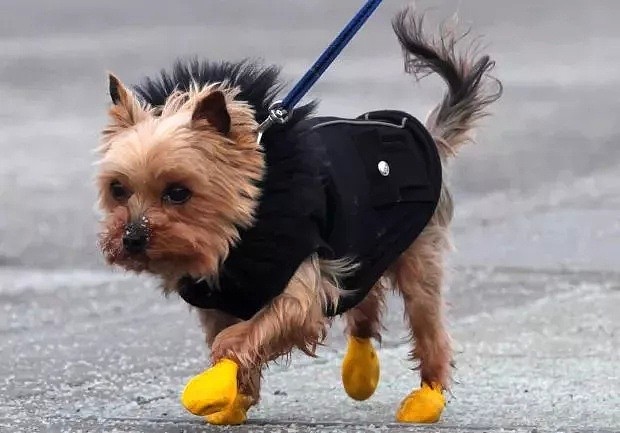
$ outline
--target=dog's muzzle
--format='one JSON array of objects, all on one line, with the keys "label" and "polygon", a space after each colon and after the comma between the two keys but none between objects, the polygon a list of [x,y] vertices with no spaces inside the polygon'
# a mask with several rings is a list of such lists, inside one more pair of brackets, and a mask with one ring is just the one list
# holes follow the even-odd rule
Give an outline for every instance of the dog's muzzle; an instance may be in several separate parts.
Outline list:
[{"label": "dog's muzzle", "polygon": [[149,232],[148,222],[145,218],[141,218],[141,220],[137,222],[131,222],[126,225],[122,241],[124,249],[127,253],[133,254],[137,254],[145,252],[148,246],[150,237]]}]

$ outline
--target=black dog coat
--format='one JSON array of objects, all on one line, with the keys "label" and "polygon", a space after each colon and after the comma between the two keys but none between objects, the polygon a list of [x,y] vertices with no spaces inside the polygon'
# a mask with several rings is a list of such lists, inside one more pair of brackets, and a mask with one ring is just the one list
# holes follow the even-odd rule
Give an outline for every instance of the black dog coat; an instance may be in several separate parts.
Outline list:
[{"label": "black dog coat", "polygon": [[432,217],[440,196],[442,177],[441,164],[434,141],[421,123],[409,114],[396,111],[377,111],[352,119],[317,117],[302,120],[276,140],[265,141],[266,175],[261,185],[263,192],[254,226],[241,232],[241,238],[223,264],[217,280],[194,280],[188,277],[180,280],[179,291],[184,300],[195,307],[221,310],[242,319],[248,319],[283,291],[302,262],[316,252],[320,258],[329,259],[349,258],[359,266],[340,282],[347,295],[341,297],[337,308],[328,308],[326,315],[340,314],[360,302],[390,265],[410,246]]}]

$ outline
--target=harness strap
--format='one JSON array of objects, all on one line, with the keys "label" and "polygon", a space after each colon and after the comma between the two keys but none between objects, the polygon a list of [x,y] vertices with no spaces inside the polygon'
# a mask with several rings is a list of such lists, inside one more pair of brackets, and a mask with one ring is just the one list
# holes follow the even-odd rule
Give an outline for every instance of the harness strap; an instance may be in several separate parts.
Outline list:
[{"label": "harness strap", "polygon": [[289,115],[302,98],[316,82],[368,19],[380,4],[382,0],[368,0],[364,5],[337,36],[282,101],[276,101],[270,108],[269,117],[259,126],[258,131],[260,135],[271,126],[276,123],[284,124],[288,119]]}]

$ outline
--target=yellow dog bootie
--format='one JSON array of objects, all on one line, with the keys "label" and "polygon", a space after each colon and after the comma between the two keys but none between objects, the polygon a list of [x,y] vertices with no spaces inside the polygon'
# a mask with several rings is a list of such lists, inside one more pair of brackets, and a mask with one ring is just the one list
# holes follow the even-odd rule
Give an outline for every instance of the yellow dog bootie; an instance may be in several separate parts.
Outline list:
[{"label": "yellow dog bootie", "polygon": [[421,388],[413,391],[403,400],[397,412],[396,416],[397,422],[416,423],[434,423],[438,421],[445,406],[445,398],[443,394],[442,386],[438,384],[429,385],[423,382]]},{"label": "yellow dog bootie", "polygon": [[191,379],[187,384],[181,396],[181,401],[184,407],[190,412],[195,415],[206,416],[225,411],[234,405],[238,395],[237,386],[237,376],[238,366],[234,361],[227,359],[223,359],[207,370]]},{"label": "yellow dog bootie", "polygon": [[361,338],[350,336],[348,342],[346,354],[343,360],[342,369],[342,380],[346,393],[352,398],[359,401],[368,399],[375,391],[379,382],[380,370],[379,359],[370,339],[366,338]]},{"label": "yellow dog bootie", "polygon": [[208,423],[215,425],[237,425],[244,424],[247,420],[247,410],[252,406],[253,402],[252,397],[239,393],[233,403],[225,408],[224,410],[206,416],[205,418]]}]

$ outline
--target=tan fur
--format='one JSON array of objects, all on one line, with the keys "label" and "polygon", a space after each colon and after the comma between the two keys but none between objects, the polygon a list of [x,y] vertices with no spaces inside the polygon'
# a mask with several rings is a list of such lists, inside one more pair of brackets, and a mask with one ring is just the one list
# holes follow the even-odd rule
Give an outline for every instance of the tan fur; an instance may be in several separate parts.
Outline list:
[{"label": "tan fur", "polygon": [[321,271],[326,268],[336,273],[344,272],[349,269],[342,263],[338,262],[321,261],[314,255],[300,266],[282,295],[278,296],[270,305],[250,320],[243,322],[219,311],[211,310],[199,310],[199,316],[205,332],[207,344],[212,350],[211,354],[213,362],[226,358],[236,360],[240,366],[239,382],[241,390],[254,398],[256,403],[259,397],[260,373],[263,365],[279,357],[288,355],[295,346],[310,356],[314,356],[316,348],[325,338],[330,321],[322,314],[327,305],[337,305],[341,290],[330,282],[336,274],[328,275]]},{"label": "tan fur", "polygon": [[[449,388],[452,357],[450,338],[445,328],[442,293],[444,270],[444,255],[450,248],[449,226],[453,215],[453,201],[447,186],[444,182],[435,214],[423,232],[391,267],[360,304],[345,314],[347,324],[346,333],[358,337],[380,339],[381,317],[384,306],[384,292],[388,286],[396,288],[403,297],[413,345],[410,358],[418,362],[422,381],[428,383],[440,383],[445,390]],[[438,40],[427,40],[422,33],[422,20],[415,17],[410,9],[405,9],[395,20],[395,29],[405,49],[420,50],[431,57],[413,59],[411,52],[406,58],[407,70],[416,73],[425,69],[436,72],[447,80],[450,89],[442,102],[428,115],[427,126],[434,138],[443,162],[455,155],[461,146],[472,139],[472,132],[476,122],[487,114],[484,108],[501,95],[501,83],[491,80],[499,86],[494,89],[487,83],[487,73],[494,65],[486,56],[477,61],[471,51],[460,57],[456,54],[455,47],[460,38],[452,32],[442,34]],[[291,281],[286,293],[277,298],[250,321],[235,325],[236,331],[222,334],[221,340],[229,340],[229,349],[214,352],[214,358],[233,356],[244,364],[251,360],[265,362],[282,355],[287,355],[293,347],[299,347],[313,356],[315,344],[321,341],[325,331],[322,325],[315,325],[322,302],[322,296],[304,296],[304,308],[299,308],[300,303],[291,301],[290,295],[298,292],[299,288],[313,286],[316,282],[337,281],[338,276],[330,274],[329,267],[309,266],[307,262],[302,268],[306,268]],[[318,286],[319,293],[324,293],[324,286]],[[299,284],[306,277],[306,284]]]},{"label": "tan fur", "polygon": [[[205,333],[206,342],[208,347],[212,348],[214,342],[218,334],[225,329],[234,325],[240,322],[240,320],[223,312],[216,310],[206,310],[198,309],[198,313],[201,324]],[[238,384],[240,392],[252,398],[251,405],[258,403],[260,396],[260,388],[262,363],[248,368],[241,368],[238,373]]]},{"label": "tan fur", "polygon": [[[263,176],[264,168],[263,154],[256,139],[254,113],[247,104],[233,100],[238,90],[217,85],[211,85],[185,94],[177,93],[169,98],[159,114],[148,107],[139,107],[130,92],[123,87],[120,105],[110,107],[110,123],[103,133],[97,181],[100,193],[100,205],[107,215],[100,238],[100,244],[107,261],[135,271],[148,271],[162,276],[170,283],[185,274],[196,276],[215,275],[221,262],[227,255],[230,247],[238,238],[238,227],[251,226],[260,191],[256,184]],[[218,90],[224,91],[227,101],[227,107],[232,119],[232,128],[228,137],[223,137],[206,123],[194,122],[190,119],[197,101]],[[126,222],[147,217],[153,234],[147,254],[139,259],[125,255],[122,246],[122,232]],[[164,206],[161,201],[162,191],[169,183],[181,182],[193,191],[192,199],[183,206]],[[115,179],[133,192],[127,203],[118,203],[110,196],[109,185]],[[165,284],[166,291],[172,284]]]},{"label": "tan fur", "polygon": [[445,329],[442,293],[444,271],[443,254],[449,245],[447,229],[436,224],[428,226],[393,266],[390,271],[398,289],[402,296],[414,346],[411,352],[411,358],[418,361],[422,381],[428,384],[439,383],[447,390],[450,386],[450,367],[452,356],[449,337]]},{"label": "tan fur", "polygon": [[377,282],[362,302],[344,314],[346,322],[345,332],[349,335],[360,338],[373,338],[381,342],[381,317],[385,308],[385,293],[386,287]]},{"label": "tan fur", "polygon": [[[181,276],[216,277],[220,266],[239,237],[238,228],[252,225],[260,194],[257,184],[263,177],[265,165],[262,149],[258,143],[253,110],[245,103],[233,99],[239,92],[224,82],[170,95],[163,108],[141,106],[132,93],[112,77],[118,85],[118,103],[109,109],[110,120],[102,135],[98,178],[99,202],[105,214],[100,240],[101,249],[108,262],[137,272],[147,271],[163,278],[165,291],[174,291],[174,282]],[[352,260],[322,261],[315,254],[300,266],[284,291],[249,320],[241,321],[218,311],[198,310],[213,363],[225,358],[234,359],[240,366],[238,379],[241,392],[258,401],[262,366],[271,360],[288,356],[295,347],[312,356],[325,337],[331,321],[323,315],[327,305],[336,305],[341,294],[338,280],[356,268]],[[445,253],[450,247],[449,226],[453,213],[453,201],[445,183],[434,216],[421,234],[387,271],[361,303],[346,313],[347,333],[356,337],[381,339],[381,319],[386,288],[398,289],[403,298],[412,339],[411,359],[418,362],[422,380],[449,388],[451,356],[450,339],[445,328],[442,295]],[[411,72],[436,72],[448,82],[448,92],[429,117],[427,123],[444,162],[470,139],[475,122],[486,115],[485,107],[499,97],[501,86],[496,93],[488,93],[487,73],[494,65],[487,56],[477,60],[471,53],[459,57],[454,49],[457,41],[453,33],[441,35],[439,39],[427,39],[421,30],[422,22],[407,9],[394,20],[394,28],[405,51],[406,69]],[[194,114],[202,100],[214,92],[223,92],[232,123],[230,132],[225,136],[206,120]],[[144,255],[133,257],[124,252],[122,239],[126,224],[143,218],[149,223],[150,246]],[[181,206],[166,205],[162,200],[162,192],[170,183],[183,183],[194,193],[190,200]],[[126,201],[116,201],[110,194],[110,183],[118,181],[133,193]]]},{"label": "tan fur", "polygon": [[324,314],[327,303],[336,303],[339,295],[337,288],[321,275],[316,258],[312,258],[303,263],[292,278],[284,292],[248,321],[237,323],[221,331],[216,337],[213,343],[211,356],[214,363],[224,358],[235,360],[243,370],[251,370],[279,357],[288,356],[293,348],[297,348],[310,356],[315,356],[316,347],[325,339],[330,321]]}]

